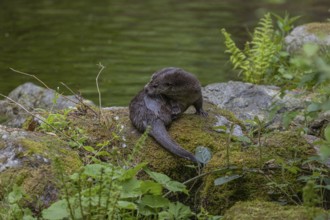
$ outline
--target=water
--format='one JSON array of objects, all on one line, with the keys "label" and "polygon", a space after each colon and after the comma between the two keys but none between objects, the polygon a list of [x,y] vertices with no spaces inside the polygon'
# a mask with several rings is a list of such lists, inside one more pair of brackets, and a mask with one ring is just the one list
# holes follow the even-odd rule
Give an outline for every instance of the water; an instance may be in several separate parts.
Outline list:
[{"label": "water", "polygon": [[32,78],[10,71],[9,67],[35,75],[51,87],[55,88],[59,87],[60,91],[70,94],[60,82],[63,82],[73,90],[81,92],[85,98],[91,99],[96,102],[98,96],[95,83],[95,78],[99,70],[98,63],[102,63],[106,68],[102,71],[99,82],[102,94],[102,106],[119,105],[127,105],[132,97],[138,92],[149,79],[153,72],[164,67],[172,66],[181,67],[197,75],[203,85],[237,78],[235,73],[231,71],[231,66],[228,62],[228,57],[224,52],[223,39],[219,30],[224,27],[241,43],[248,39],[247,30],[252,30],[261,16],[268,11],[274,12],[283,15],[286,10],[291,16],[304,15],[298,23],[317,21],[323,21],[330,17],[330,1],[326,0],[310,1],[292,0],[288,1],[278,0],[261,1],[257,0],[202,0],[146,0],[142,1],[126,0],[119,1],[109,0],[105,1],[99,0],[72,1],[62,0],[0,0],[0,93],[7,94],[13,89],[24,82],[31,81],[38,83]]}]

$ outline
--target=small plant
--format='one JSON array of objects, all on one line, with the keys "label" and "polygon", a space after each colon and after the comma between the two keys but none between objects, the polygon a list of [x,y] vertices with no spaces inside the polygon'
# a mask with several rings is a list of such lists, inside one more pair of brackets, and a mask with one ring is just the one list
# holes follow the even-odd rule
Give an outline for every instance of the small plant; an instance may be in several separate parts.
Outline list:
[{"label": "small plant", "polygon": [[252,40],[245,43],[245,48],[242,50],[238,48],[228,32],[224,28],[221,31],[225,38],[225,44],[227,48],[226,52],[230,54],[230,60],[234,69],[239,69],[245,81],[258,84],[264,83],[275,84],[273,83],[280,84],[287,83],[288,78],[293,77],[285,71],[287,69],[288,61],[288,52],[283,51],[284,37],[293,27],[292,23],[300,17],[296,17],[290,18],[287,13],[283,19],[279,15],[274,15],[277,19],[278,30],[274,28],[272,19],[270,13],[267,13],[259,22],[252,35]]},{"label": "small plant", "polygon": [[3,204],[5,204],[4,207],[1,207],[0,212],[0,219],[22,219],[31,220],[35,219],[32,214],[31,210],[27,208],[22,208],[20,202],[24,197],[25,196],[26,196],[22,188],[18,186],[15,184],[12,189],[12,191],[8,194],[4,200]]},{"label": "small plant", "polygon": [[172,203],[162,195],[163,188],[171,192],[179,192],[188,193],[185,185],[172,180],[167,176],[163,174],[145,170],[154,181],[150,180],[138,180],[136,176],[146,165],[145,163],[139,164],[132,168],[127,170],[105,163],[94,164],[86,165],[81,172],[73,174],[68,178],[64,176],[62,171],[59,169],[60,178],[63,185],[63,198],[53,204],[47,209],[43,210],[42,215],[44,219],[63,219],[67,218],[72,219],[142,219],[188,219],[193,214],[190,208],[178,202]]},{"label": "small plant", "polygon": [[275,43],[274,29],[270,13],[267,13],[260,21],[257,28],[256,27],[252,36],[252,41],[245,44],[245,50],[240,50],[235,44],[228,33],[223,28],[221,31],[225,38],[225,43],[227,48],[226,52],[231,54],[230,59],[235,69],[240,69],[243,76],[246,81],[253,83],[260,83],[264,82],[265,76],[274,72],[276,57],[281,50],[281,44]]}]

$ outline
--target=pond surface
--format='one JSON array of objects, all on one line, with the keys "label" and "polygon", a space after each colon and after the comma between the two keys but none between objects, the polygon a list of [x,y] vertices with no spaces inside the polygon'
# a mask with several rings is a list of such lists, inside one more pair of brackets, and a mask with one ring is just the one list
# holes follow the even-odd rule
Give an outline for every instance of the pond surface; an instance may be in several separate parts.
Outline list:
[{"label": "pond surface", "polygon": [[314,21],[325,21],[329,16],[330,0],[292,0],[288,1],[278,0],[261,1],[257,0],[179,0],[146,0],[142,1],[126,0],[117,1],[113,0],[104,1],[100,0],[68,1],[64,0],[0,0],[0,46],[1,50],[0,63],[0,93],[6,94],[19,85],[28,81],[38,82],[32,78],[10,71],[9,67],[31,74],[35,75],[53,89],[59,87],[61,91],[70,94],[60,82],[64,83],[74,90],[81,92],[85,98],[91,99],[96,102],[98,96],[95,83],[95,79],[99,70],[98,63],[102,63],[106,68],[102,71],[99,82],[102,93],[102,106],[119,105],[128,105],[129,101],[143,86],[149,79],[152,73],[162,68],[170,66],[181,67],[197,75],[203,85],[210,83],[237,79],[236,73],[232,72],[225,50],[223,40],[219,30],[224,27],[232,34],[236,41],[241,43],[248,40],[248,30],[252,31],[258,20],[264,13],[269,11],[277,13],[283,16],[286,10],[291,16],[303,15],[297,24]]}]

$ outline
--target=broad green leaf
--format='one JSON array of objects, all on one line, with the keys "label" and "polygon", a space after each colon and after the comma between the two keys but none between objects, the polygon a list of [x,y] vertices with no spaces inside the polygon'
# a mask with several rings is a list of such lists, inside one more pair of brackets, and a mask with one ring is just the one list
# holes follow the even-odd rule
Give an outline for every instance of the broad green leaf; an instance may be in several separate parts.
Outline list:
[{"label": "broad green leaf", "polygon": [[217,178],[218,179],[214,180],[214,184],[217,186],[218,185],[222,185],[236,179],[240,178],[242,175],[235,174],[235,175],[228,176]]},{"label": "broad green leaf", "polygon": [[308,105],[307,110],[307,112],[313,112],[318,111],[322,108],[321,107],[319,104],[315,103],[310,103],[312,104]]},{"label": "broad green leaf", "polygon": [[146,173],[153,179],[157,182],[163,185],[164,185],[168,182],[172,180],[166,175],[161,173],[160,173],[149,171],[150,170],[145,170]]},{"label": "broad green leaf", "polygon": [[329,125],[325,128],[324,133],[325,138],[329,143],[330,141],[330,125]]},{"label": "broad green leaf", "polygon": [[163,197],[159,195],[160,196],[152,195],[146,195],[141,199],[141,203],[152,208],[163,208],[168,206],[170,202],[168,199]]},{"label": "broad green leaf", "polygon": [[165,220],[174,219],[172,215],[167,211],[161,211],[163,212],[158,213],[158,220]]},{"label": "broad green leaf", "polygon": [[19,201],[23,196],[23,192],[22,188],[18,186],[15,184],[13,187],[12,191],[8,194],[8,200],[10,204],[11,202],[11,204],[19,202]]},{"label": "broad green leaf", "polygon": [[138,206],[139,213],[144,216],[156,215],[158,213],[157,209],[152,208],[143,204],[139,203]]},{"label": "broad green leaf", "polygon": [[156,182],[160,183],[163,187],[173,192],[183,192],[187,194],[188,194],[188,192],[185,185],[179,182],[171,180],[167,175],[160,173],[154,172],[147,170],[145,170],[151,178],[153,178]]},{"label": "broad green leaf", "polygon": [[195,151],[195,156],[198,161],[199,162],[203,164],[207,164],[210,160],[212,156],[211,151],[207,148],[202,146],[198,146]]},{"label": "broad green leaf", "polygon": [[327,160],[330,156],[330,144],[325,144],[321,146],[320,149],[320,155],[322,160]]},{"label": "broad green leaf", "polygon": [[96,177],[100,176],[101,172],[107,173],[111,171],[110,167],[100,164],[89,164],[84,167],[84,171],[83,173],[87,175],[92,177]]},{"label": "broad green leaf", "polygon": [[175,181],[171,181],[169,182],[165,185],[163,186],[170,191],[175,192],[184,192],[182,193],[188,194],[188,190],[187,190],[185,185],[179,182]]},{"label": "broad green leaf", "polygon": [[162,194],[162,190],[163,188],[161,184],[150,180],[146,180],[141,183],[141,188],[142,194],[150,193],[151,194],[156,195],[160,195]]},{"label": "broad green leaf", "polygon": [[141,188],[141,182],[143,181],[138,180],[135,178],[124,181],[124,182],[121,183],[122,189],[121,194],[121,198],[133,198],[138,197],[142,195]]},{"label": "broad green leaf", "polygon": [[235,138],[237,139],[236,140],[240,142],[248,143],[252,143],[250,138],[249,138],[246,136],[239,136]]},{"label": "broad green leaf", "polygon": [[95,152],[95,149],[93,147],[89,146],[83,146],[84,149],[89,152],[93,152],[91,153]]},{"label": "broad green leaf", "polygon": [[168,211],[174,218],[175,219],[189,219],[193,214],[191,210],[188,206],[186,206],[179,202],[175,202],[177,203],[171,203],[170,202]]},{"label": "broad green leaf", "polygon": [[68,218],[70,217],[70,215],[67,208],[67,202],[64,200],[59,200],[51,205],[50,207],[42,211],[42,216],[44,219],[51,220],[58,220]]},{"label": "broad green leaf", "polygon": [[133,168],[130,169],[126,171],[125,172],[120,179],[121,180],[125,180],[133,178],[139,171],[147,165],[147,163],[141,163],[139,164]]},{"label": "broad green leaf", "polygon": [[106,151],[99,151],[101,152],[97,152],[96,155],[97,156],[108,156],[106,157],[112,156]]},{"label": "broad green leaf", "polygon": [[303,50],[305,54],[309,57],[316,55],[319,49],[319,46],[315,44],[306,44],[303,46]]},{"label": "broad green leaf", "polygon": [[122,209],[137,210],[137,205],[135,203],[126,201],[118,201],[118,207]]}]

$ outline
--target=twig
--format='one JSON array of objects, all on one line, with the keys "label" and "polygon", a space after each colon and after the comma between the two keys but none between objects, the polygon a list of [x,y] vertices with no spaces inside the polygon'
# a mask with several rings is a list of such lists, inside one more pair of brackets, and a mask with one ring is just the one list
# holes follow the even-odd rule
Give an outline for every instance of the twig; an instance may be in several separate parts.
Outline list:
[{"label": "twig", "polygon": [[100,68],[100,69],[96,77],[96,85],[99,98],[99,111],[100,113],[99,122],[101,122],[101,117],[103,116],[101,110],[102,106],[101,101],[101,92],[100,92],[98,80],[101,73],[105,67],[106,66],[104,66],[100,63],[98,64],[97,64]]},{"label": "twig", "polygon": [[10,67],[9,68],[9,69],[17,73],[32,77],[34,78],[48,89],[50,89],[44,82],[37,77],[35,75],[26,73],[21,71],[16,70]]},{"label": "twig", "polygon": [[73,102],[76,104],[81,104],[90,110],[96,115],[97,115],[97,112],[96,112],[89,106],[85,104],[80,96],[75,93],[72,89],[68,87],[65,83],[61,82],[62,85],[67,89],[76,97],[79,102],[76,102],[72,100],[69,100]]}]

